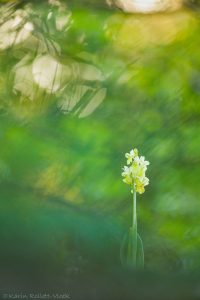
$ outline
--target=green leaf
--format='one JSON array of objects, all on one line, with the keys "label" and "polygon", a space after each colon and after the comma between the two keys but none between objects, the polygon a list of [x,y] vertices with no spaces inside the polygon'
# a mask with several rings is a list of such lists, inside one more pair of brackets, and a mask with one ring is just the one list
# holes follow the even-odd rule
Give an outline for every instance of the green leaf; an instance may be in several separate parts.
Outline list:
[{"label": "green leaf", "polygon": [[137,267],[140,268],[144,268],[144,256],[143,243],[141,238],[139,234],[137,234]]},{"label": "green leaf", "polygon": [[124,236],[121,247],[120,252],[120,256],[122,265],[125,267],[131,268],[135,268],[137,265],[137,228],[135,227],[130,227],[129,230],[129,232]]}]

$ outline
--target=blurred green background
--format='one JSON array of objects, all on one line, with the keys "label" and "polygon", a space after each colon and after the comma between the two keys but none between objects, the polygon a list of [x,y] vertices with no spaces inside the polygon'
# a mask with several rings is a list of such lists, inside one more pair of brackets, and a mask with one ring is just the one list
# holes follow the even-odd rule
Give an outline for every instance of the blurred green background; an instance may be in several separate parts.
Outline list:
[{"label": "blurred green background", "polygon": [[143,195],[138,197],[138,229],[143,239],[145,255],[145,271],[165,274],[184,273],[198,271],[200,266],[200,183],[200,58],[199,54],[200,30],[198,2],[183,6],[174,12],[143,14],[125,14],[117,9],[107,9],[105,4],[76,1],[31,1],[1,1],[0,12],[0,190],[1,205],[0,216],[2,273],[8,270],[36,270],[61,273],[75,276],[87,272],[99,273],[121,271],[119,252],[121,241],[131,223],[131,197],[129,188],[121,181],[121,169],[125,163],[124,153],[136,146],[150,163],[147,174],[151,182]]}]

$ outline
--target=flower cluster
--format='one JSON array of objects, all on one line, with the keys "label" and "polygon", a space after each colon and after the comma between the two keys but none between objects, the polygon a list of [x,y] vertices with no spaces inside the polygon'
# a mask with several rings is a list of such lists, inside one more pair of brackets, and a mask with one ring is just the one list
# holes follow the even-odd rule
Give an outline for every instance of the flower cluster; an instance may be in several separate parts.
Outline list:
[{"label": "flower cluster", "polygon": [[139,156],[138,150],[136,149],[130,151],[130,153],[126,153],[125,156],[127,160],[127,166],[124,166],[122,174],[123,180],[123,182],[132,186],[134,190],[140,194],[144,193],[145,192],[145,188],[144,187],[149,184],[149,179],[144,175],[150,162],[146,161],[144,156]]}]

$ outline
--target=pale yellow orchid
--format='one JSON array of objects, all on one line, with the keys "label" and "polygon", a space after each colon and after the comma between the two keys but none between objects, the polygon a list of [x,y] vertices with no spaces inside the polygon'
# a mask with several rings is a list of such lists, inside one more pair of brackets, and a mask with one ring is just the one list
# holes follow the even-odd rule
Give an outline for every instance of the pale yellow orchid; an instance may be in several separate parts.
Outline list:
[{"label": "pale yellow orchid", "polygon": [[145,173],[149,164],[149,161],[146,161],[144,156],[139,157],[138,155],[138,151],[136,148],[132,150],[131,149],[130,153],[126,153],[125,156],[127,159],[127,165],[129,166],[124,166],[122,174],[123,180],[126,184],[131,185],[132,185],[132,190],[134,190],[140,194],[144,193],[145,191],[144,187],[149,184],[149,180],[145,175]]}]

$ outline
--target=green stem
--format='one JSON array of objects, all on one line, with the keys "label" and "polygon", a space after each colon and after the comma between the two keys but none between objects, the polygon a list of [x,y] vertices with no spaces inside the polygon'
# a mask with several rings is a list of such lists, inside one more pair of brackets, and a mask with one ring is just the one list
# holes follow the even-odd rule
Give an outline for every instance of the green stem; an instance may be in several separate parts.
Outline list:
[{"label": "green stem", "polygon": [[136,192],[134,188],[134,184],[133,186],[133,214],[132,218],[133,217],[132,221],[132,225],[133,229],[135,227],[137,231],[137,211],[136,196]]}]

